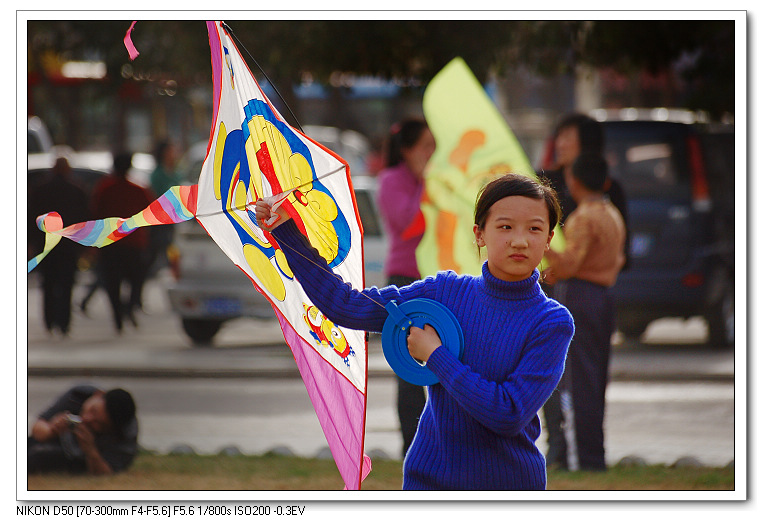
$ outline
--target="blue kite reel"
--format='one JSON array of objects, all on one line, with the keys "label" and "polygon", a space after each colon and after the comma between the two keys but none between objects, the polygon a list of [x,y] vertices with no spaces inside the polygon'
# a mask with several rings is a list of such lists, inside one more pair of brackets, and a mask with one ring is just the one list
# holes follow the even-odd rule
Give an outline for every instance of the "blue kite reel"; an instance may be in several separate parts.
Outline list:
[{"label": "blue kite reel", "polygon": [[436,384],[439,380],[432,371],[410,355],[407,343],[409,329],[413,326],[421,328],[428,324],[434,328],[442,341],[442,345],[460,360],[464,350],[464,339],[461,327],[453,313],[444,305],[434,300],[421,298],[407,301],[399,305],[394,301],[390,301],[385,307],[389,313],[382,330],[382,345],[385,358],[390,366],[399,377],[415,385],[424,386]]}]

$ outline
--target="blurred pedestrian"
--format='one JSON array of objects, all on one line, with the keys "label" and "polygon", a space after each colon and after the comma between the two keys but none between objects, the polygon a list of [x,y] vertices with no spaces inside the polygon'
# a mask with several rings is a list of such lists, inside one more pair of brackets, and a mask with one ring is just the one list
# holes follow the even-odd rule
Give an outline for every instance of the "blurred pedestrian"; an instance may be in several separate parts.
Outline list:
[{"label": "blurred pedestrian", "polygon": [[[570,113],[561,118],[553,133],[553,156],[550,160],[554,166],[543,173],[558,194],[562,210],[561,224],[564,224],[567,218],[578,206],[565,181],[566,176],[570,175],[574,162],[582,153],[594,154],[604,158],[604,134],[602,126],[598,121],[586,115],[578,113]],[[556,390],[543,409],[549,449],[547,455],[548,465],[567,469],[567,445],[562,428],[561,395]],[[618,181],[607,175],[604,185],[603,191],[619,211],[626,225],[626,245],[628,240],[627,221],[628,217],[626,196],[622,187]],[[554,297],[554,287],[544,283],[543,288],[550,296]],[[627,251],[624,268],[628,266]]]},{"label": "blurred pedestrian", "polygon": [[77,474],[109,475],[129,468],[137,453],[138,426],[134,399],[129,392],[119,388],[106,391],[91,385],[79,385],[69,389],[55,400],[53,404],[40,414],[33,426],[28,440],[27,473],[62,472]]},{"label": "blurred pedestrian", "polygon": [[[108,295],[113,314],[115,327],[118,333],[122,333],[124,317],[128,319],[137,327],[135,313],[142,308],[142,290],[147,274],[149,258],[149,240],[148,231],[144,228],[138,228],[127,236],[112,244],[100,249],[98,260],[104,287]],[[142,211],[153,201],[154,197],[150,190],[133,183],[127,179],[132,160],[132,153],[119,153],[114,156],[113,174],[99,182],[94,189],[92,197],[92,212],[94,220],[110,217],[129,217]],[[130,289],[128,301],[123,301],[121,293],[123,282],[128,282]]]},{"label": "blurred pedestrian", "polygon": [[[37,216],[53,211],[60,214],[65,226],[86,221],[89,217],[87,192],[72,178],[72,169],[67,159],[63,157],[59,157],[50,171],[49,175],[31,191],[28,197],[28,244],[30,255],[36,255],[43,250],[45,238],[44,233],[38,229],[35,220]],[[43,293],[43,314],[46,330],[51,333],[57,331],[65,337],[70,332],[72,291],[74,286],[78,260],[84,248],[76,242],[68,240],[63,240],[43,259],[36,271],[41,273]]]},{"label": "blurred pedestrian", "polygon": [[[154,153],[156,166],[150,176],[151,189],[156,196],[162,196],[170,187],[181,185],[181,179],[176,170],[177,160],[177,149],[174,143],[170,141],[161,141],[155,146]],[[168,265],[167,251],[173,240],[174,229],[173,225],[156,225],[149,229],[150,248],[149,271],[149,277],[154,275],[161,268]]]},{"label": "blurred pedestrian", "polygon": [[614,285],[625,260],[625,225],[622,216],[604,192],[608,166],[600,155],[593,153],[583,153],[574,161],[572,170],[565,173],[565,183],[577,206],[568,217],[565,227],[566,248],[563,252],[550,251],[545,254],[550,266],[543,272],[547,283],[554,285],[554,297],[571,312],[575,322],[575,333],[569,348],[564,375],[560,384],[562,423],[566,441],[565,451],[555,455],[555,463],[572,470],[606,470],[603,426],[611,342],[611,338],[615,330],[615,309],[609,288]]},{"label": "blurred pedestrian", "polygon": [[[388,138],[386,160],[387,167],[379,173],[377,203],[389,243],[384,267],[388,285],[405,286],[420,278],[415,252],[424,232],[424,221],[421,209],[421,203],[424,187],[424,170],[435,149],[434,137],[423,119],[412,118],[393,125]],[[397,407],[403,440],[402,453],[404,457],[415,435],[419,418],[426,402],[425,387],[417,386],[397,377],[398,384]]]},{"label": "blurred pedestrian", "polygon": [[[557,125],[553,134],[553,145],[554,149],[553,168],[542,173],[548,180],[558,194],[562,210],[562,225],[578,204],[571,195],[565,181],[565,176],[570,174],[574,162],[581,153],[591,153],[604,157],[604,135],[601,123],[586,115],[578,113],[572,113],[564,116]],[[626,194],[620,183],[608,174],[604,184],[603,191],[619,211],[626,225],[627,233],[628,212]]]}]

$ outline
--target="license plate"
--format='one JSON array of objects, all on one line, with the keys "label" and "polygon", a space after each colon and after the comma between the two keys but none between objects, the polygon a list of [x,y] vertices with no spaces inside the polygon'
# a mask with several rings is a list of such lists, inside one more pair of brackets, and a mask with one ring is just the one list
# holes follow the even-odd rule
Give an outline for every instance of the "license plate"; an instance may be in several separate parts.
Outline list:
[{"label": "license plate", "polygon": [[223,298],[214,298],[205,300],[205,309],[207,313],[215,315],[233,315],[240,314],[242,307],[240,301],[237,299]]}]

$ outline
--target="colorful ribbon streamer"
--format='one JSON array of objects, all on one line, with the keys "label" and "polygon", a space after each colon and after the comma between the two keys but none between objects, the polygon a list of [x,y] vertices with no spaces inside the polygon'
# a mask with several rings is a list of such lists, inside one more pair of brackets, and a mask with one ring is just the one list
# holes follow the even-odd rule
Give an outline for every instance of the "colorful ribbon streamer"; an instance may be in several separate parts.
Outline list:
[{"label": "colorful ribbon streamer", "polygon": [[128,235],[138,228],[147,226],[173,224],[189,220],[196,216],[198,185],[172,187],[139,213],[127,218],[113,217],[73,224],[64,228],[61,216],[56,212],[50,212],[36,217],[37,226],[46,234],[44,250],[28,262],[28,274],[36,267],[60,241],[61,237],[65,237],[80,244],[99,248],[110,245]]}]

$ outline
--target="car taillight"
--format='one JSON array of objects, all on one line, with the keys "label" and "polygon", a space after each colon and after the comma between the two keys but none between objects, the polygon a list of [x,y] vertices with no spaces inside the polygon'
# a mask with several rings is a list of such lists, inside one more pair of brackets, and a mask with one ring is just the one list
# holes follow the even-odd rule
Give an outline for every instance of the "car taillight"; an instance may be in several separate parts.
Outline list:
[{"label": "car taillight", "polygon": [[691,176],[692,194],[693,208],[698,211],[709,211],[711,208],[711,202],[704,163],[700,146],[699,139],[695,136],[688,136],[687,141],[688,157]]},{"label": "car taillight", "polygon": [[686,275],[681,279],[682,285],[686,287],[693,288],[699,287],[703,285],[705,281],[703,274],[699,273],[690,273]]}]

